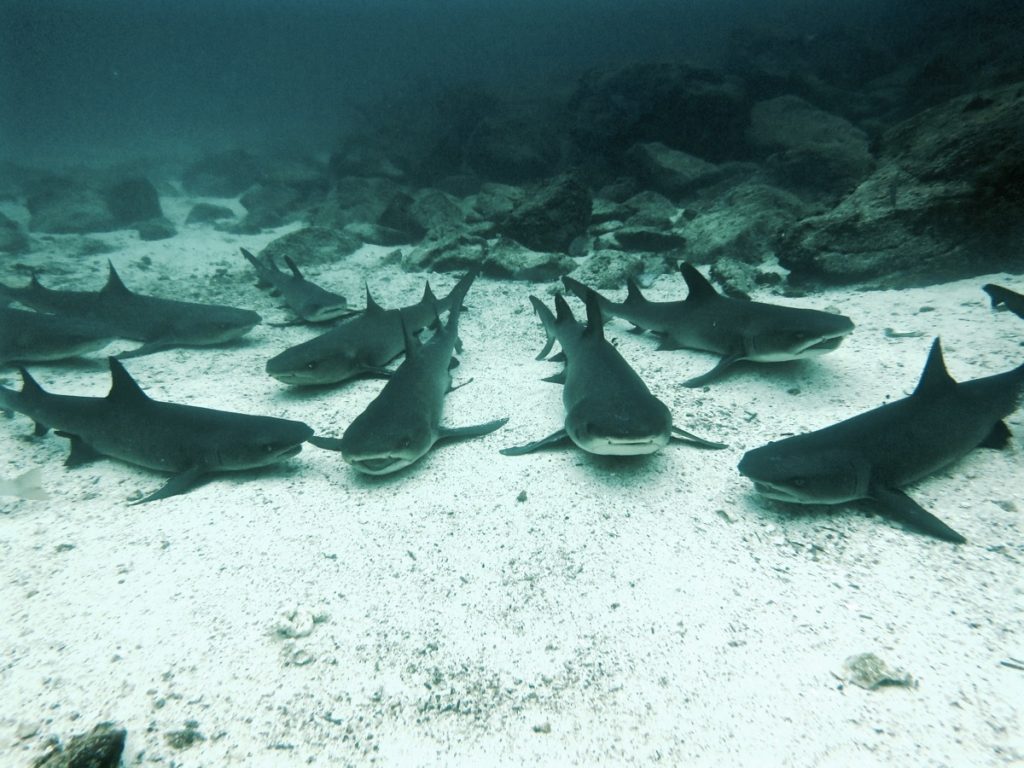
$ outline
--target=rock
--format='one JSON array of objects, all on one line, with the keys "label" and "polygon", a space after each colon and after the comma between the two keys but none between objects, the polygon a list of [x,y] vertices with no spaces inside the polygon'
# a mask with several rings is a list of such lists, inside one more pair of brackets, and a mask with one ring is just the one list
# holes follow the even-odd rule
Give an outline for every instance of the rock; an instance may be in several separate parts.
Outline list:
[{"label": "rock", "polygon": [[347,234],[359,238],[362,242],[374,245],[391,246],[409,244],[413,238],[405,232],[380,225],[360,222],[347,225],[342,231]]},{"label": "rock", "polygon": [[526,192],[522,188],[513,186],[495,183],[485,183],[472,202],[471,214],[466,219],[471,222],[486,221],[495,222],[504,219],[526,198]]},{"label": "rock", "polygon": [[815,212],[814,207],[789,192],[757,180],[742,183],[713,199],[707,207],[692,209],[693,216],[681,230],[687,241],[686,255],[689,260],[699,263],[714,263],[725,256],[753,264],[758,264],[766,259],[775,257],[778,242],[787,235],[800,220]]},{"label": "rock", "polygon": [[19,254],[27,252],[30,248],[30,241],[17,222],[0,213],[0,253],[11,254]]},{"label": "rock", "polygon": [[785,95],[755,104],[751,112],[751,123],[747,132],[748,141],[764,158],[776,183],[783,187],[844,194],[849,192],[873,170],[874,164],[867,135],[844,118],[822,111],[797,96]]},{"label": "rock", "polygon": [[207,224],[227,219],[231,219],[235,217],[234,210],[225,206],[202,202],[193,206],[186,218],[185,224]]},{"label": "rock", "polygon": [[467,233],[450,233],[433,238],[429,238],[403,256],[401,264],[402,268],[408,271],[456,271],[474,268],[483,264],[488,245],[486,239]]},{"label": "rock", "polygon": [[590,220],[592,201],[590,191],[582,184],[570,176],[564,176],[555,179],[532,193],[501,222],[499,228],[502,233],[530,249],[542,252],[549,251],[567,252],[573,240],[585,233]]},{"label": "rock", "polygon": [[745,130],[749,116],[749,104],[742,79],[721,72],[672,63],[643,63],[610,70],[594,70],[582,78],[570,103],[573,139],[584,151],[595,152],[617,158],[636,142],[657,142],[713,162],[742,156],[745,150]]},{"label": "rock", "polygon": [[400,191],[394,195],[378,219],[377,225],[401,234],[404,238],[389,244],[397,244],[415,242],[421,239],[427,233],[427,227],[420,223],[412,212],[414,200],[411,195]]},{"label": "rock", "polygon": [[526,248],[515,241],[500,236],[495,242],[491,243],[485,252],[483,263],[483,273],[494,277],[541,282],[546,282],[558,279],[562,275],[572,271],[575,265],[573,258],[562,253],[545,253]]},{"label": "rock", "polygon": [[1024,136],[1018,128],[1024,123],[1024,83],[955,99],[913,117],[891,128],[883,137],[878,169],[828,213],[803,219],[779,245],[779,262],[792,271],[791,280],[839,283],[860,282],[891,287],[925,284],[1012,269],[1024,248],[1024,221],[1019,214],[1024,201]]},{"label": "rock", "polygon": [[873,653],[864,653],[846,658],[840,677],[851,683],[867,690],[875,690],[883,686],[915,687],[915,682],[912,676],[903,670],[895,670],[889,667],[886,663]]},{"label": "rock", "polygon": [[216,197],[235,197],[260,180],[261,173],[259,164],[254,156],[240,150],[234,150],[207,156],[190,165],[183,173],[182,182],[184,188],[189,194]]},{"label": "rock", "polygon": [[736,298],[749,299],[755,290],[768,286],[781,286],[785,278],[784,271],[777,265],[777,261],[772,258],[763,264],[751,264],[727,257],[717,259],[710,269],[710,274],[714,281],[719,284],[726,295]]},{"label": "rock", "polygon": [[668,260],[658,256],[610,250],[601,250],[578,262],[579,267],[572,272],[573,277],[584,284],[597,290],[616,290],[624,288],[627,278],[642,278],[645,283],[654,276],[666,273],[672,267]]},{"label": "rock", "polygon": [[679,219],[681,211],[674,203],[662,194],[651,191],[644,191],[630,197],[623,202],[622,208],[629,212],[625,218],[629,221],[631,225],[638,226],[665,228],[673,227]]},{"label": "rock", "polygon": [[295,219],[301,208],[303,197],[297,189],[278,183],[261,183],[251,187],[241,196],[240,201],[247,211],[246,218],[237,226],[247,233],[255,233],[262,229],[275,228]]},{"label": "rock", "polygon": [[261,255],[271,258],[279,264],[284,264],[284,256],[289,256],[297,263],[305,265],[312,264],[338,263],[362,246],[362,240],[345,233],[321,227],[308,227],[282,236],[272,241],[261,251]]},{"label": "rock", "polygon": [[170,221],[162,216],[137,223],[137,233],[141,240],[148,241],[153,241],[171,238],[177,234],[176,228]]},{"label": "rock", "polygon": [[33,763],[34,768],[117,768],[120,764],[126,736],[126,730],[115,727],[113,723],[101,723],[93,728],[89,733],[73,736],[65,748],[58,747]]},{"label": "rock", "polygon": [[509,117],[484,117],[470,134],[465,150],[466,165],[483,180],[512,184],[521,184],[536,181],[549,176],[555,170],[559,157],[559,146],[553,138],[554,132],[544,120],[531,120],[524,116]]},{"label": "rock", "polygon": [[385,178],[365,178],[350,176],[338,180],[325,199],[313,213],[310,220],[314,226],[341,229],[350,224],[357,223],[372,223],[378,220],[399,189],[395,182]]},{"label": "rock", "polygon": [[405,176],[404,172],[388,155],[385,149],[367,136],[357,135],[347,138],[342,147],[331,154],[328,167],[331,178],[339,180],[352,176],[359,177],[377,177],[398,180]]},{"label": "rock", "polygon": [[712,183],[722,176],[717,166],[688,153],[671,148],[659,142],[635,143],[626,153],[626,159],[633,166],[638,177],[650,188],[669,195],[678,195],[687,193]]},{"label": "rock", "polygon": [[121,181],[108,188],[104,194],[107,206],[118,225],[127,225],[146,220],[163,217],[163,213],[156,188],[145,178],[137,177]]},{"label": "rock", "polygon": [[451,196],[438,189],[425,188],[418,191],[413,195],[414,200],[410,210],[410,214],[418,224],[428,232],[440,232],[453,229],[461,226],[465,218],[463,207]]},{"label": "rock", "polygon": [[43,182],[34,194],[28,197],[27,206],[31,215],[29,230],[54,234],[78,234],[111,231],[119,227],[104,198],[97,190],[68,179],[50,178]]}]

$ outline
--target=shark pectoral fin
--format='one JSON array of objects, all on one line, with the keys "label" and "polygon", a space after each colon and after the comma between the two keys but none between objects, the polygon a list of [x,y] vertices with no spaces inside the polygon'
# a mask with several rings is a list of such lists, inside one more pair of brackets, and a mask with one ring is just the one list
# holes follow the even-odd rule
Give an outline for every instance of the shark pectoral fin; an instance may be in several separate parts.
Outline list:
[{"label": "shark pectoral fin", "polygon": [[203,469],[197,466],[193,466],[171,477],[160,489],[138,501],[130,503],[135,505],[158,500],[185,493],[194,487],[204,474]]},{"label": "shark pectoral fin", "polygon": [[502,455],[514,456],[526,454],[537,450],[541,448],[556,445],[569,439],[568,434],[564,428],[540,440],[529,443],[519,446],[499,450]]},{"label": "shark pectoral fin", "polygon": [[560,351],[547,359],[548,362],[566,362],[566,357],[564,351]]},{"label": "shark pectoral fin", "polygon": [[34,436],[39,437],[45,436],[48,431],[49,431],[49,427],[39,422],[34,422],[34,427],[33,432]]},{"label": "shark pectoral fin", "polygon": [[475,378],[471,378],[457,385],[451,384],[447,390],[446,394],[450,393],[467,385],[473,382]]},{"label": "shark pectoral fin", "polygon": [[125,351],[112,356],[119,360],[129,359],[148,355],[168,348],[167,343],[160,341],[146,342],[136,349]]},{"label": "shark pectoral fin", "polygon": [[437,441],[466,439],[483,436],[495,431],[507,423],[508,417],[481,424],[453,428],[440,426]]},{"label": "shark pectoral fin", "polygon": [[543,378],[542,381],[557,384],[565,384],[565,374],[564,370],[557,373],[547,377]]},{"label": "shark pectoral fin", "polygon": [[637,325],[632,325],[628,330],[629,333],[639,335],[645,333],[646,329],[642,327]]},{"label": "shark pectoral fin", "polygon": [[682,386],[693,388],[702,386],[720,377],[729,367],[742,358],[740,354],[732,354],[722,358],[716,366],[709,371],[703,374],[683,382]]},{"label": "shark pectoral fin", "polygon": [[341,446],[342,440],[339,438],[331,438],[314,435],[308,439],[309,443],[326,450],[336,451],[340,452],[342,450]]},{"label": "shark pectoral fin", "polygon": [[869,498],[875,502],[882,513],[921,532],[949,542],[960,544],[965,543],[966,539],[939,519],[927,511],[906,494],[898,489],[878,486],[872,486],[869,490]]},{"label": "shark pectoral fin", "polygon": [[993,427],[989,435],[978,445],[981,447],[995,449],[1002,449],[1007,446],[1012,435],[1008,427],[1005,422],[1000,420]]},{"label": "shark pectoral fin", "polygon": [[361,369],[360,374],[372,378],[380,378],[389,379],[393,376],[394,371],[381,367],[376,367],[368,366]]},{"label": "shark pectoral fin", "polygon": [[655,351],[672,351],[684,348],[672,340],[670,336],[664,335],[661,339]]},{"label": "shark pectoral fin", "polygon": [[65,462],[66,467],[71,468],[83,465],[101,458],[103,455],[87,444],[77,435],[62,431],[55,431],[56,435],[70,439],[70,452]]},{"label": "shark pectoral fin", "polygon": [[724,449],[728,447],[726,444],[712,441],[702,438],[673,425],[671,438],[677,441],[693,443],[698,446],[710,449]]}]

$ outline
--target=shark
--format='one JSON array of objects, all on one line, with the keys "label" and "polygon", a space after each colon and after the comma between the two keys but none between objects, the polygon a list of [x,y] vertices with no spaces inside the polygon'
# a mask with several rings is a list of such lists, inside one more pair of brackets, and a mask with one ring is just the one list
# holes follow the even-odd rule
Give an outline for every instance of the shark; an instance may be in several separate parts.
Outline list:
[{"label": "shark", "polygon": [[989,295],[991,301],[991,305],[994,309],[1004,306],[1018,316],[1024,318],[1024,295],[1021,294],[999,285],[991,284],[985,284],[982,289]]},{"label": "shark", "polygon": [[20,369],[23,385],[20,391],[0,386],[0,408],[24,414],[35,422],[35,435],[42,436],[50,429],[70,440],[71,451],[64,465],[72,467],[84,464],[106,456],[146,468],[171,473],[170,479],[159,489],[136,503],[150,502],[186,492],[207,476],[218,472],[245,470],[272,465],[299,453],[303,444],[314,434],[312,428],[301,422],[278,418],[244,414],[150,399],[117,359],[109,357],[111,387],[106,397],[90,397],[56,394],[44,390],[25,368]]},{"label": "shark", "polygon": [[253,267],[257,274],[257,287],[271,286],[273,293],[279,295],[301,321],[312,323],[323,323],[351,314],[346,299],[307,280],[290,257],[285,256],[284,260],[290,271],[290,274],[280,270],[272,258],[265,255],[262,262],[245,248],[241,248],[241,253]]},{"label": "shark", "polygon": [[543,439],[499,451],[505,455],[522,455],[544,447],[570,441],[588,453],[619,456],[651,454],[662,449],[673,439],[688,441],[704,447],[719,449],[726,445],[698,437],[675,426],[669,408],[652,394],[641,378],[604,336],[602,316],[598,297],[592,290],[586,294],[587,324],[577,322],[563,295],[555,295],[555,314],[537,297],[531,295],[530,300],[547,334],[547,340],[537,359],[543,359],[557,340],[562,352],[550,359],[565,361],[564,370],[544,380],[563,385],[564,426]]},{"label": "shark", "polygon": [[[698,387],[718,379],[735,363],[742,360],[771,363],[809,358],[835,350],[854,327],[853,321],[843,315],[817,310],[797,308],[728,297],[720,294],[696,268],[685,262],[680,264],[680,271],[690,291],[684,301],[652,302],[645,298],[634,280],[627,281],[628,295],[623,303],[614,303],[599,294],[599,303],[605,316],[617,316],[633,324],[638,331],[649,330],[663,338],[659,348],[665,350],[683,348],[712,352],[721,356],[717,365],[707,372],[683,382],[685,387]],[[567,289],[582,299],[589,288],[565,275],[563,282]]]},{"label": "shark", "polygon": [[391,474],[409,466],[425,456],[437,442],[484,436],[502,427],[509,420],[505,418],[471,426],[447,427],[440,424],[446,394],[452,390],[451,369],[459,363],[453,354],[462,347],[458,336],[458,324],[465,289],[455,296],[446,325],[442,325],[439,317],[435,318],[433,336],[423,344],[401,320],[405,345],[405,359],[378,395],[344,432],[341,439],[314,436],[309,442],[321,448],[340,451],[344,460],[361,473],[372,475]]},{"label": "shark", "polygon": [[753,481],[755,489],[768,498],[799,504],[841,504],[862,500],[869,500],[881,513],[912,528],[948,542],[963,543],[965,538],[914,501],[901,489],[953,463],[977,447],[1003,448],[1011,436],[1004,419],[1018,407],[1024,394],[1024,365],[1007,372],[957,383],[947,371],[940,341],[935,339],[917,387],[910,396],[879,407],[823,429],[783,439],[746,452],[739,464],[739,472]]},{"label": "shark", "polygon": [[0,296],[39,311],[101,324],[118,337],[143,342],[142,346],[116,355],[121,359],[132,358],[175,347],[216,345],[240,338],[262,321],[257,312],[233,307],[180,301],[139,294],[127,288],[112,264],[108,262],[109,269],[107,282],[100,291],[56,290],[44,287],[35,275],[28,286],[18,288],[0,284]]},{"label": "shark", "polygon": [[269,360],[266,364],[266,373],[284,383],[295,386],[314,386],[336,384],[360,376],[391,377],[392,371],[384,367],[401,354],[405,346],[402,323],[410,333],[416,334],[429,326],[436,316],[462,300],[476,274],[470,273],[461,279],[444,299],[436,299],[428,282],[418,303],[397,309],[385,310],[372,297],[367,287],[365,309],[336,327],[312,339],[289,348]]},{"label": "shark", "polygon": [[73,318],[0,306],[0,364],[56,361],[78,356],[101,349],[113,341],[118,335],[104,324],[77,318]]}]

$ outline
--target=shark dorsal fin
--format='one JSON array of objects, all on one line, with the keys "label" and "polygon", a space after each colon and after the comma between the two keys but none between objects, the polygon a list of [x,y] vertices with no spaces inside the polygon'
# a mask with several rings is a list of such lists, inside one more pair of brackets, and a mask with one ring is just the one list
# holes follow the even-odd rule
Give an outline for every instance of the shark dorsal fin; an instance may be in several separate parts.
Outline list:
[{"label": "shark dorsal fin", "polygon": [[111,374],[111,387],[107,396],[107,400],[123,402],[130,402],[149,399],[137,383],[126,370],[121,362],[113,357],[108,358]]},{"label": "shark dorsal fin", "polygon": [[437,303],[436,297],[431,288],[429,281],[426,280],[423,295],[421,301],[423,303],[428,303],[432,305]]},{"label": "shark dorsal fin", "polygon": [[367,284],[366,286],[366,298],[365,303],[366,305],[365,310],[367,314],[383,312],[382,308],[373,298]]},{"label": "shark dorsal fin", "polygon": [[18,369],[22,379],[22,385],[21,394],[29,396],[45,394],[45,391],[30,374],[27,369],[22,367]]},{"label": "shark dorsal fin", "polygon": [[643,295],[636,281],[630,276],[627,280],[627,296],[624,303],[630,305],[646,302],[646,298]]},{"label": "shark dorsal fin", "polygon": [[283,258],[287,266],[288,266],[295,278],[302,280],[305,279],[298,267],[292,259],[288,256],[284,256]]},{"label": "shark dorsal fin", "polygon": [[721,297],[712,285],[697,269],[687,262],[682,262],[679,268],[688,288],[687,301],[704,301],[719,298]]},{"label": "shark dorsal fin", "polygon": [[585,331],[586,336],[595,336],[599,339],[603,339],[603,320],[598,296],[596,292],[587,288],[586,299],[586,305],[587,325]]},{"label": "shark dorsal fin", "polygon": [[554,301],[556,309],[556,324],[560,324],[567,321],[574,321],[575,318],[567,302],[561,293],[556,293]]},{"label": "shark dorsal fin", "polygon": [[956,385],[956,381],[949,375],[944,360],[940,340],[937,336],[933,343],[922,374],[913,396],[927,396],[945,391]]},{"label": "shark dorsal fin", "polygon": [[112,294],[112,293],[125,294],[130,294],[131,292],[124,284],[112,263],[108,261],[109,272],[107,281],[102,290],[103,293]]},{"label": "shark dorsal fin", "polygon": [[35,272],[33,272],[30,281],[29,288],[35,290],[47,290],[43,284],[39,281],[38,276]]}]

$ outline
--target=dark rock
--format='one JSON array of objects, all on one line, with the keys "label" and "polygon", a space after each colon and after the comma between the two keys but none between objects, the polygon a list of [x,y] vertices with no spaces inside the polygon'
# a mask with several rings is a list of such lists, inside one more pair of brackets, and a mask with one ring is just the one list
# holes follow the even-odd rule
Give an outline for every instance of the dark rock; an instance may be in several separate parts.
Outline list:
[{"label": "dark rock", "polygon": [[461,226],[465,218],[465,214],[461,205],[449,195],[440,190],[427,188],[415,192],[413,203],[410,209],[410,214],[416,222],[428,232],[440,232]]},{"label": "dark rock", "polygon": [[540,282],[552,281],[569,272],[575,267],[573,258],[561,253],[545,253],[525,248],[518,243],[507,238],[499,238],[488,246],[483,263],[483,272],[493,277]]},{"label": "dark rock", "polygon": [[101,723],[93,728],[89,733],[73,736],[65,748],[58,747],[33,763],[33,768],[117,768],[120,764],[126,736],[126,730],[115,727],[112,723]]},{"label": "dark rock", "polygon": [[246,233],[253,233],[263,229],[277,227],[294,220],[301,211],[303,196],[298,189],[279,183],[261,183],[249,188],[240,198],[240,202],[247,211],[246,217],[240,225]]},{"label": "dark rock", "polygon": [[284,264],[284,256],[290,256],[297,264],[327,264],[339,263],[362,246],[362,240],[343,232],[321,227],[308,227],[285,235],[272,241],[262,250],[261,255],[271,258],[279,264]]},{"label": "dark rock", "polygon": [[182,185],[189,194],[218,197],[235,197],[260,180],[261,174],[260,166],[256,158],[244,151],[237,150],[215,154],[201,159],[184,170]]},{"label": "dark rock", "polygon": [[745,130],[749,115],[749,104],[742,79],[716,71],[669,63],[642,63],[608,71],[593,71],[582,78],[570,104],[573,138],[582,149],[616,157],[638,142],[658,142],[714,162],[745,155]]},{"label": "dark rock", "polygon": [[113,230],[119,227],[101,194],[88,186],[63,178],[51,178],[42,183],[28,199],[27,206],[31,215],[29,230],[55,234],[104,232]]},{"label": "dark rock", "polygon": [[440,191],[459,198],[463,198],[478,194],[481,190],[483,183],[481,179],[475,175],[462,173],[463,174],[454,174],[440,178],[435,182],[434,186]]},{"label": "dark rock", "polygon": [[619,250],[631,252],[651,252],[658,253],[682,249],[686,244],[686,238],[675,232],[639,227],[627,227],[618,228],[614,233],[614,238]]},{"label": "dark rock", "polygon": [[671,271],[674,267],[674,260],[658,255],[631,253],[613,250],[600,250],[580,262],[575,262],[580,266],[572,272],[573,277],[584,284],[597,290],[617,290],[625,287],[627,278],[633,278],[643,283],[647,283],[656,276]]},{"label": "dark rock", "polygon": [[347,138],[341,147],[331,155],[328,165],[330,177],[335,180],[340,180],[350,176],[363,177],[377,177],[398,180],[404,177],[406,173],[389,157],[385,148],[368,136],[356,135]]},{"label": "dark rock", "polygon": [[591,226],[597,225],[612,221],[623,221],[633,213],[620,203],[605,199],[595,198],[592,205]]},{"label": "dark rock", "polygon": [[19,254],[27,252],[30,248],[30,241],[17,222],[0,213],[0,253],[13,254]]},{"label": "dark rock", "polygon": [[784,271],[777,266],[777,261],[771,260],[766,264],[751,264],[727,257],[717,259],[710,269],[711,277],[720,285],[724,293],[735,298],[750,298],[752,292],[760,288],[771,286],[781,286],[784,281]]},{"label": "dark rock", "polygon": [[716,181],[722,174],[717,166],[683,151],[673,149],[659,142],[637,143],[626,152],[626,160],[632,164],[638,177],[650,188],[669,195],[678,195],[687,193]]},{"label": "dark rock", "polygon": [[879,168],[829,213],[804,219],[780,245],[779,260],[797,279],[896,285],[923,284],[1010,269],[1019,264],[1024,244],[1024,221],[1020,215],[1024,202],[1024,103],[1024,83],[953,99],[894,126],[884,135]]},{"label": "dark rock", "polygon": [[402,257],[402,268],[408,271],[458,271],[472,268],[482,265],[488,247],[487,240],[467,233],[449,233],[435,238],[429,238]]},{"label": "dark rock", "polygon": [[137,223],[136,227],[138,235],[142,241],[153,241],[171,238],[177,234],[176,228],[170,221],[163,217],[160,217]]},{"label": "dark rock", "polygon": [[526,192],[522,188],[513,186],[495,183],[485,183],[473,200],[471,214],[467,217],[469,221],[489,221],[494,222],[504,219],[526,198]]},{"label": "dark rock", "polygon": [[124,180],[115,184],[107,189],[104,194],[107,205],[115,221],[121,226],[164,216],[156,188],[145,178],[138,177]]},{"label": "dark rock", "polygon": [[412,195],[399,191],[391,200],[378,219],[377,224],[384,228],[388,228],[405,236],[405,238],[393,244],[415,242],[421,239],[427,233],[427,227],[420,223],[412,212],[414,201]]},{"label": "dark rock", "polygon": [[213,223],[222,220],[235,218],[235,215],[232,209],[225,206],[202,202],[193,206],[186,218],[186,224],[202,224]]},{"label": "dark rock", "polygon": [[622,207],[630,214],[626,217],[631,225],[638,226],[668,228],[672,227],[679,218],[681,210],[665,196],[653,191],[645,191],[632,196],[622,203]]},{"label": "dark rock", "polygon": [[797,96],[785,95],[755,104],[751,112],[751,124],[747,133],[750,144],[762,153],[774,181],[780,186],[819,192],[845,194],[849,192],[873,170],[874,160],[869,149],[869,140],[866,134],[843,118],[818,109]]},{"label": "dark rock", "polygon": [[482,179],[510,184],[521,184],[549,177],[555,169],[559,159],[559,146],[552,137],[555,133],[544,122],[522,116],[511,117],[485,117],[477,125],[468,138],[465,150],[466,166]]},{"label": "dark rock", "polygon": [[500,225],[501,232],[528,248],[542,252],[551,251],[566,252],[574,239],[584,234],[590,221],[592,198],[589,189],[570,176],[562,176],[536,190],[511,212]]}]

